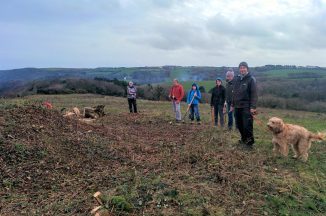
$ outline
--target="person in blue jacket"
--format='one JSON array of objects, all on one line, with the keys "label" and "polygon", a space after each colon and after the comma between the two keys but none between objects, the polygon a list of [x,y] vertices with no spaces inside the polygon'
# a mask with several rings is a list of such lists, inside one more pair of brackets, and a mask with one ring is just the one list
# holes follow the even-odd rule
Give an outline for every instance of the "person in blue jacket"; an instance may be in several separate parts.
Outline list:
[{"label": "person in blue jacket", "polygon": [[197,84],[193,82],[191,90],[188,92],[187,99],[187,103],[189,107],[190,105],[190,113],[189,118],[191,119],[191,123],[193,123],[194,119],[194,117],[196,117],[197,123],[200,124],[199,104],[199,103],[201,99],[201,93],[199,89]]}]

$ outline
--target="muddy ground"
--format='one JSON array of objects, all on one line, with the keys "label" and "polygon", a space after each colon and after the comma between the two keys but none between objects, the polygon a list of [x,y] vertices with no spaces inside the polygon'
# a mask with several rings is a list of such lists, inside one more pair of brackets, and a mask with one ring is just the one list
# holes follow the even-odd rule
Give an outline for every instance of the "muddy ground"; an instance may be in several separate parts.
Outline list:
[{"label": "muddy ground", "polygon": [[[234,140],[234,132],[221,131],[207,125],[169,124],[170,120],[147,114],[109,114],[92,124],[83,123],[75,119],[63,118],[59,111],[46,109],[38,105],[14,106],[0,111],[0,186],[0,215],[88,215],[97,204],[92,194],[100,190],[105,196],[104,201],[110,215],[260,215],[264,214],[264,195],[277,193],[278,188],[267,180],[274,172],[270,156],[254,151],[248,152],[240,148]],[[118,197],[118,201],[113,200]]]}]

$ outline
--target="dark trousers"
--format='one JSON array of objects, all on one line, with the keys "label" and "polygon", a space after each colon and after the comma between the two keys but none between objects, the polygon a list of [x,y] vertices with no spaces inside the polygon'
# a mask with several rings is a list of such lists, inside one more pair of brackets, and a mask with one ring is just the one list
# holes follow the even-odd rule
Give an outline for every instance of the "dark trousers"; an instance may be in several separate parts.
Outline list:
[{"label": "dark trousers", "polygon": [[128,98],[128,101],[130,113],[133,113],[131,112],[137,113],[137,106],[136,99],[130,98]]},{"label": "dark trousers", "polygon": [[248,145],[252,145],[254,144],[253,127],[253,117],[250,112],[250,108],[235,108],[235,117],[236,125],[241,135],[241,141]]},{"label": "dark trousers", "polygon": [[218,116],[220,119],[220,126],[223,127],[224,127],[223,109],[224,105],[222,104],[215,104],[214,107],[215,126],[219,125],[218,124]]}]

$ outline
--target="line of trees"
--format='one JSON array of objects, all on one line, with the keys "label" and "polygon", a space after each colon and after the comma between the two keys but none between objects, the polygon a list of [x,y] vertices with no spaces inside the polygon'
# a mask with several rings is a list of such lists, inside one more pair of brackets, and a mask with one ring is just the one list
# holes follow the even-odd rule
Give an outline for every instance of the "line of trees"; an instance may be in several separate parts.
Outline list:
[{"label": "line of trees", "polygon": [[[258,79],[259,106],[273,108],[300,110],[319,112],[325,112],[326,108],[326,87],[323,80],[315,79],[296,80],[275,78],[266,80]],[[126,96],[126,89],[128,82],[115,79],[96,78],[94,79],[63,79],[36,81],[29,83],[17,91],[11,91],[9,96],[24,96],[34,94],[84,94],[88,93],[124,97]],[[150,100],[161,100],[159,101],[169,100],[168,95],[171,86],[167,84],[157,85],[148,84],[146,85],[137,86],[138,92],[138,98]],[[202,93],[202,103],[209,103],[210,98],[209,89],[206,90],[204,86],[200,86],[199,88]],[[186,95],[183,100],[186,101]]]}]

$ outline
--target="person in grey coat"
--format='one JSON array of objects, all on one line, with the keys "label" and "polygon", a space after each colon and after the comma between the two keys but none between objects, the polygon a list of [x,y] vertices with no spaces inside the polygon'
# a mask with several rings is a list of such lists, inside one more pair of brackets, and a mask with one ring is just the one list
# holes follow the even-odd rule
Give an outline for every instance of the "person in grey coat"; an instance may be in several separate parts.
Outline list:
[{"label": "person in grey coat", "polygon": [[127,87],[127,96],[129,107],[130,113],[137,113],[137,104],[136,102],[137,90],[132,81],[130,81]]},{"label": "person in grey coat", "polygon": [[226,93],[225,110],[226,114],[227,112],[228,118],[228,129],[231,130],[232,130],[233,126],[234,118],[233,119],[234,113],[235,112],[231,111],[231,105],[233,96],[234,78],[234,73],[233,69],[229,69],[226,74]]}]

